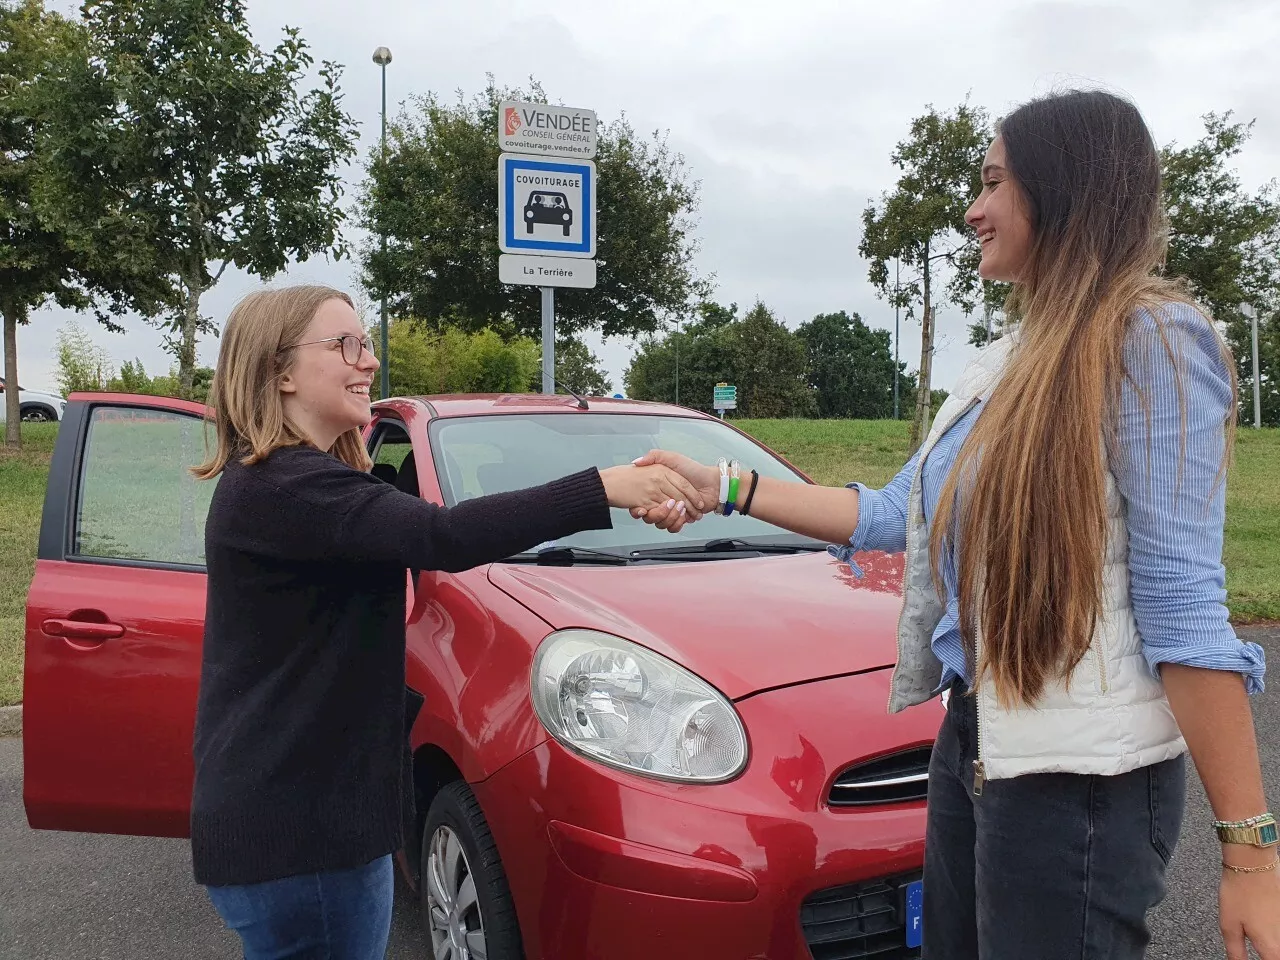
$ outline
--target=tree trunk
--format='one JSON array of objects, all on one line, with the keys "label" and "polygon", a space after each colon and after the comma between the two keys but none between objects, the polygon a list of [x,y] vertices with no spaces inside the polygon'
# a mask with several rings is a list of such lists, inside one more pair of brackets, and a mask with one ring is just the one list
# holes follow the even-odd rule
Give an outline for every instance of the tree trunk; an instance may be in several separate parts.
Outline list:
[{"label": "tree trunk", "polygon": [[181,340],[178,354],[180,390],[183,399],[192,399],[193,387],[200,299],[203,292],[198,280],[184,281],[186,296],[181,326]]},{"label": "tree trunk", "polygon": [[6,445],[16,449],[21,447],[21,417],[20,413],[16,334],[19,318],[18,309],[8,306],[3,313],[4,376],[5,384],[4,398],[6,413]]},{"label": "tree trunk", "polygon": [[908,457],[914,454],[921,444],[928,428],[928,421],[931,408],[931,371],[934,335],[934,315],[931,297],[931,276],[929,256],[929,246],[926,242],[924,254],[923,273],[923,296],[922,343],[916,406],[910,436]]}]

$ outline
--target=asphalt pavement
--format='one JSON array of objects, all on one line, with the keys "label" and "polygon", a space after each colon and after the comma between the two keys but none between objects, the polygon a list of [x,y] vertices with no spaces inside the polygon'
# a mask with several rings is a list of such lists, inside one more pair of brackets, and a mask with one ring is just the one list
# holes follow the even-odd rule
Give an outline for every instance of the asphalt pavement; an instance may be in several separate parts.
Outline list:
[{"label": "asphalt pavement", "polygon": [[[231,960],[239,955],[236,938],[226,932],[201,889],[193,883],[187,841],[34,831],[27,827],[21,794],[22,760],[20,739],[0,739],[0,960],[145,960],[180,957],[184,960]],[[1189,772],[1188,808],[1183,832],[1169,871],[1169,896],[1151,917],[1155,940],[1147,956],[1153,960],[1208,960],[1224,957],[1217,929],[1218,844],[1210,828],[1211,812],[1194,771]],[[1273,806],[1280,806],[1280,627],[1239,631],[1265,646],[1272,671],[1268,691],[1253,701],[1268,796]],[[399,888],[388,960],[426,960],[416,906],[405,890]]]}]

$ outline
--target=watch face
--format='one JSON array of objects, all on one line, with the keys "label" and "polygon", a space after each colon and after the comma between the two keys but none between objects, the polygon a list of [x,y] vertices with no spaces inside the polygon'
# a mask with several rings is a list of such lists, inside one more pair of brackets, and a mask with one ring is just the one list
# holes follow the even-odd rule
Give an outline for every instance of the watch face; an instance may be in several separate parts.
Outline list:
[{"label": "watch face", "polygon": [[1264,845],[1277,843],[1277,824],[1273,822],[1259,827],[1259,838],[1262,844]]}]

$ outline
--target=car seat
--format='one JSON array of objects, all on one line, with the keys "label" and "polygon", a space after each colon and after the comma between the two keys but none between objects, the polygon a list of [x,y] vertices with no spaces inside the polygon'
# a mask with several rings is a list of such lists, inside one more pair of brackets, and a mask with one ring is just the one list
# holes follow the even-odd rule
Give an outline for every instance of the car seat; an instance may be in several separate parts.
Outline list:
[{"label": "car seat", "polygon": [[410,451],[401,466],[394,483],[398,490],[416,496],[421,496],[418,480],[418,473],[414,454]]},{"label": "car seat", "polygon": [[375,463],[371,469],[371,474],[386,483],[395,485],[397,477],[397,470],[394,465],[387,463]]}]

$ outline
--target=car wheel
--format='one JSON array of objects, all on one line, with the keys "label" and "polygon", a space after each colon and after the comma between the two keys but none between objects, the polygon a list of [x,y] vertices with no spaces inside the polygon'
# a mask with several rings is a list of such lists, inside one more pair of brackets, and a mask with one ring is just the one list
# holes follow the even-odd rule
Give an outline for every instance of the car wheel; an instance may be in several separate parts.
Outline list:
[{"label": "car wheel", "polygon": [[495,842],[475,796],[464,782],[458,780],[441,788],[431,804],[424,829],[421,856],[420,905],[433,960],[522,960],[523,953],[514,904]]},{"label": "car wheel", "polygon": [[29,407],[21,410],[21,420],[25,422],[52,422],[55,418],[52,412],[42,407]]},{"label": "car wheel", "polygon": [[570,236],[571,228],[568,224],[563,227],[563,234],[566,238]]},{"label": "car wheel", "polygon": [[534,225],[533,221],[526,221],[527,234],[532,234],[534,231]]}]

